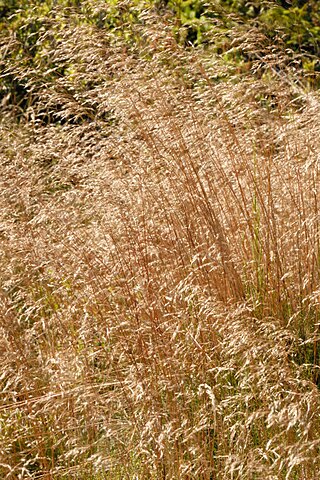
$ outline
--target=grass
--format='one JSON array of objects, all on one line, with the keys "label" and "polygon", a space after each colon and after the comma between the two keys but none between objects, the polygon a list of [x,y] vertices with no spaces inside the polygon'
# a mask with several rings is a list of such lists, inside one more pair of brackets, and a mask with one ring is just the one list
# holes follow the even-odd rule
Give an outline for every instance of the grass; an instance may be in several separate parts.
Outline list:
[{"label": "grass", "polygon": [[75,82],[72,102],[61,90],[62,85],[38,86],[37,100],[18,124],[8,112],[1,121],[1,298],[1,327],[0,474],[4,479],[99,479],[271,480],[316,479],[319,471],[319,182],[319,92],[309,91],[286,72],[280,76],[271,66],[267,76],[226,76],[223,82],[211,82],[211,72],[225,72],[225,64],[200,49],[198,53],[180,48],[173,35],[151,22],[149,55],[139,57],[117,45],[96,45],[90,28],[76,27],[61,33],[61,40],[48,55],[73,66]]}]

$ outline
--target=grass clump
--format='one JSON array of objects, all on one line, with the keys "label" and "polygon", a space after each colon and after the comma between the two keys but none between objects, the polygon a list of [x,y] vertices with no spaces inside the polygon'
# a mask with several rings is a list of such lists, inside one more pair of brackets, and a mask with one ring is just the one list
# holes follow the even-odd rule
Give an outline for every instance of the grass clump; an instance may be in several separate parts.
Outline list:
[{"label": "grass clump", "polygon": [[[82,6],[58,5],[45,14],[47,29],[37,40],[39,58],[21,59],[14,49],[1,59],[5,63],[4,82],[10,76],[24,86],[29,102],[22,106],[11,97],[3,102],[0,129],[1,281],[0,476],[7,479],[180,479],[191,480],[316,479],[319,471],[319,266],[319,93],[285,51],[266,45],[263,58],[256,53],[248,71],[227,63],[225,57],[209,44],[185,47],[173,5],[123,2],[123,15],[139,4],[127,35],[116,28],[87,21],[86,12],[105,3],[81,2]],[[241,41],[239,26],[229,33],[242,51],[249,51],[252,31]],[[69,21],[54,23],[52,11]]]}]

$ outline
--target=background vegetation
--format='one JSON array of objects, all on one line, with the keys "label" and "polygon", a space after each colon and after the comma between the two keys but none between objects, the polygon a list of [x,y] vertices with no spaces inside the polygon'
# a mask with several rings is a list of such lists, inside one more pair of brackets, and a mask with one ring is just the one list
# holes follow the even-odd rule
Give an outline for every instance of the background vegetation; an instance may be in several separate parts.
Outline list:
[{"label": "background vegetation", "polygon": [[6,479],[100,480],[104,479],[221,480],[317,480],[320,468],[319,321],[320,287],[319,54],[320,9],[318,1],[298,1],[103,0],[1,1],[0,6],[0,169],[0,282],[0,359],[0,477]]}]

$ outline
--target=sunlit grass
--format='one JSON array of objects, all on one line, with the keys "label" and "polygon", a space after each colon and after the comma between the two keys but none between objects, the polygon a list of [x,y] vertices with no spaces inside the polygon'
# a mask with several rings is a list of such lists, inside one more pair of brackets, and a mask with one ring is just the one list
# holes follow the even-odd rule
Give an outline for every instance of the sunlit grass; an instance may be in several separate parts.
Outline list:
[{"label": "sunlit grass", "polygon": [[[319,469],[319,161],[319,93],[308,93],[270,70],[270,78],[226,78],[223,83],[211,83],[210,69],[224,69],[217,59],[180,49],[171,33],[159,30],[160,46],[151,45],[150,59],[142,60],[118,48],[95,46],[90,28],[66,29],[51,56],[73,65],[88,86],[81,101],[95,106],[96,115],[78,117],[78,103],[66,101],[58,86],[40,92],[32,117],[18,125],[8,116],[1,126],[1,298],[1,329],[0,474],[5,479],[180,479],[193,480],[230,479],[316,479]],[[271,89],[275,106],[264,105]]]}]

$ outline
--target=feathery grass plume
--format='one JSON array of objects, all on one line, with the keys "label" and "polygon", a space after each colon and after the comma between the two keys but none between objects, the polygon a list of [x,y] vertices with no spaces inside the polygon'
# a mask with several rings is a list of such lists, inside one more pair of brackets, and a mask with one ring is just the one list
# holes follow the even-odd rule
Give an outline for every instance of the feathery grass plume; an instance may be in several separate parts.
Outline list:
[{"label": "feathery grass plume", "polygon": [[[260,66],[269,74],[237,74],[208,48],[186,48],[179,44],[176,25],[170,16],[157,17],[156,10],[144,8],[128,37],[84,21],[85,13],[78,13],[68,22],[53,25],[38,40],[56,70],[51,72],[16,59],[7,67],[31,94],[30,103],[18,121],[4,104],[5,115],[0,125],[1,338],[0,475],[7,479],[185,479],[191,480],[316,479],[320,467],[319,442],[319,146],[317,140],[320,128],[318,92],[305,89],[288,63],[266,66],[266,56]],[[146,39],[143,48],[132,40],[133,32],[136,39]],[[66,9],[58,9],[60,17],[69,18]]]}]

